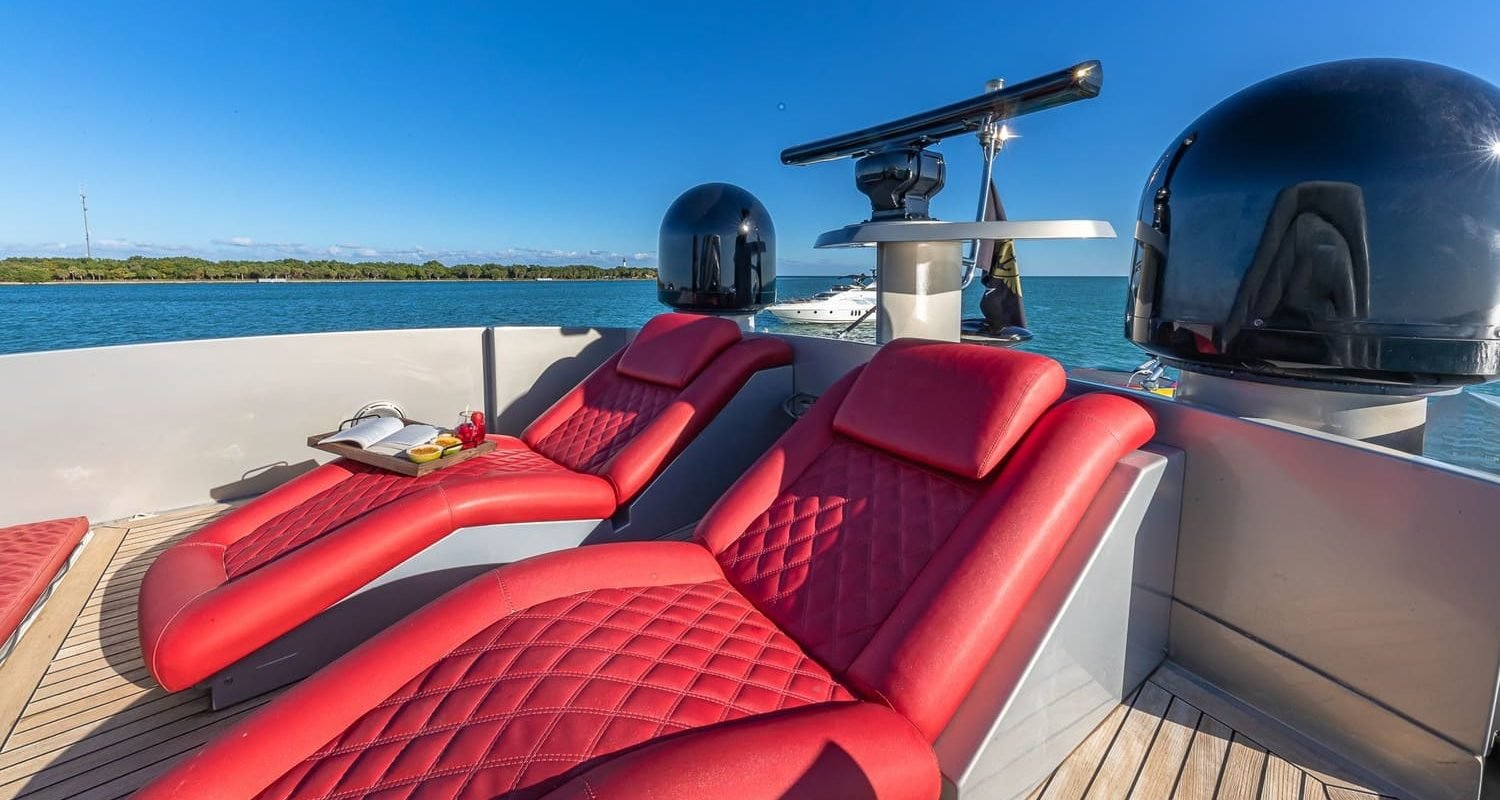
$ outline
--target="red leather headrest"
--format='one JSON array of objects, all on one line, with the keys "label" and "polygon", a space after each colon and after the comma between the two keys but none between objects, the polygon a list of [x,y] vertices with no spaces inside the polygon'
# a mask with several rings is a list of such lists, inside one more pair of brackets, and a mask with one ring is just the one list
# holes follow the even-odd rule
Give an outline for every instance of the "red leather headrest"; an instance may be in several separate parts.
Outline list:
[{"label": "red leather headrest", "polygon": [[626,348],[617,366],[618,372],[629,377],[680,389],[686,386],[718,355],[742,339],[739,325],[727,319],[676,312],[659,315],[648,321],[635,338]]},{"label": "red leather headrest", "polygon": [[1062,367],[1051,358],[1015,350],[902,338],[883,347],[860,374],[834,418],[833,427],[840,434],[959,476],[977,480],[992,471],[1034,422],[1061,396],[1067,381]]}]

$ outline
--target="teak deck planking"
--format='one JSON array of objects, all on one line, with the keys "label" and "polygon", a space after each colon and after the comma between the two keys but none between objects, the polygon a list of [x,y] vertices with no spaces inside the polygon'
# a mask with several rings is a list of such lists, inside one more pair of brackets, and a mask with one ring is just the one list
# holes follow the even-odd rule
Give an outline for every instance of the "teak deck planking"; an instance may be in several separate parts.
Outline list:
[{"label": "teak deck planking", "polygon": [[[1076,750],[1028,796],[1028,800],[1334,800],[1395,800],[1366,788],[1363,782],[1333,775],[1331,768],[1317,769],[1260,744],[1193,704],[1216,698],[1202,696],[1169,665],[1162,668],[1131,697],[1115,708]],[[1178,693],[1192,694],[1191,701]]]}]

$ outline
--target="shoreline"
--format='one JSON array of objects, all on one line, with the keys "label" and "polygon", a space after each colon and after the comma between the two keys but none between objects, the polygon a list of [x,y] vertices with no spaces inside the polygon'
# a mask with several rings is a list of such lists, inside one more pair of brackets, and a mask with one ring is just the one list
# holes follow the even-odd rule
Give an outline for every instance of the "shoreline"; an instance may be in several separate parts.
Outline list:
[{"label": "shoreline", "polygon": [[[352,278],[348,279],[291,279],[269,282],[265,285],[297,284],[395,283],[400,284],[500,283],[528,283],[543,282],[574,283],[605,282],[655,282],[656,278],[553,278],[545,280],[529,279],[448,278],[428,280],[415,279],[407,280],[380,278]],[[259,284],[263,282],[253,279],[191,280],[183,279],[101,279],[97,280],[52,280],[35,282],[17,281],[0,281],[0,286],[98,285],[186,285]]]},{"label": "shoreline", "polygon": [[[406,280],[379,278],[359,278],[355,279],[291,279],[270,284],[333,284],[366,283],[422,284],[477,283],[524,283],[547,282],[570,283],[595,283],[654,282],[656,278],[553,278],[548,280],[526,279],[449,278],[429,280],[412,279]],[[98,285],[189,285],[260,284],[258,280],[248,279],[198,280],[176,279],[102,279],[98,280],[53,280],[37,282],[11,281],[0,281],[0,286]],[[1128,275],[1091,275],[1032,275],[1028,279],[1073,278],[1127,279]],[[836,275],[781,275],[777,277],[794,279],[813,278],[834,280],[843,277]]]}]

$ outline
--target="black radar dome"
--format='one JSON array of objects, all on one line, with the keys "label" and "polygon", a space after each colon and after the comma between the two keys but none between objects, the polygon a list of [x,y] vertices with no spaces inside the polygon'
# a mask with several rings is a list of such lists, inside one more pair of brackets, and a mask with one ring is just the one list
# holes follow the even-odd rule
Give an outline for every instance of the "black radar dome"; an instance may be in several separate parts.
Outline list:
[{"label": "black radar dome", "polygon": [[1128,339],[1186,369],[1262,379],[1349,385],[1441,388],[1488,380],[1500,374],[1500,88],[1469,74],[1435,64],[1392,59],[1339,61],[1300,69],[1262,82],[1226,99],[1185,128],[1157,163],[1141,200],[1125,325]]},{"label": "black radar dome", "polygon": [[775,302],[776,259],[774,226],[765,207],[750,192],[728,183],[709,183],[692,188],[680,196],[668,209],[661,224],[658,257],[658,297],[663,303],[676,309],[705,312],[752,312]]}]

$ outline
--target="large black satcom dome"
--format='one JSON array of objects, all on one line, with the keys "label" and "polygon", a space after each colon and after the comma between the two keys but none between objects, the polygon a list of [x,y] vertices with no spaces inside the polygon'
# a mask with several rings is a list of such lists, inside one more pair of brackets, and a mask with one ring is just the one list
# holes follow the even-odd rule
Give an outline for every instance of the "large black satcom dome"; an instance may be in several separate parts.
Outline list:
[{"label": "large black satcom dome", "polygon": [[1373,59],[1320,64],[1272,78],[1229,97],[1186,128],[1159,161],[1142,196],[1125,329],[1131,341],[1183,368],[1265,378],[1441,388],[1486,380],[1500,374],[1500,89],[1463,71],[1416,61]]},{"label": "large black satcom dome", "polygon": [[707,183],[686,191],[668,208],[660,228],[658,260],[658,297],[662,303],[681,310],[716,312],[751,312],[775,302],[775,230],[766,208],[748,191],[727,183]]}]

